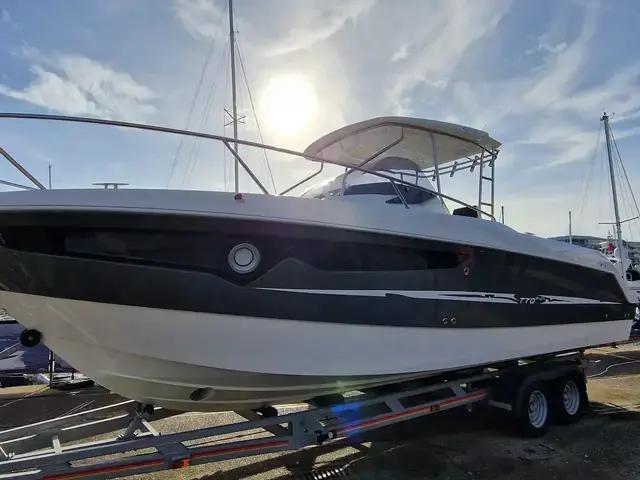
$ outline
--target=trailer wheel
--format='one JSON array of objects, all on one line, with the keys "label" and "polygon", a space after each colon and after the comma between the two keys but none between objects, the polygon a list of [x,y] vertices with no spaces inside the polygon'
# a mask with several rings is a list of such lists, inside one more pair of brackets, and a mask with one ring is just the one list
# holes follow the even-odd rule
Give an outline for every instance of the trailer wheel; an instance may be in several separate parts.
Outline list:
[{"label": "trailer wheel", "polygon": [[555,422],[562,425],[566,425],[574,423],[579,420],[584,407],[588,404],[588,399],[585,382],[581,375],[574,373],[558,379],[552,385],[552,409]]},{"label": "trailer wheel", "polygon": [[550,423],[550,406],[548,390],[547,386],[541,382],[533,382],[526,386],[519,396],[521,400],[516,410],[516,421],[519,432],[524,436],[531,438],[541,436],[548,430]]}]

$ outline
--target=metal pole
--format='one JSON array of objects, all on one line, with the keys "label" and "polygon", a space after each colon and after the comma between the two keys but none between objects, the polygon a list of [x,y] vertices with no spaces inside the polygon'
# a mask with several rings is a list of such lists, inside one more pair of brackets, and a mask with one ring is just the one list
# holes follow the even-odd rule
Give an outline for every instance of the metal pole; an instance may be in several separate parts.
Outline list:
[{"label": "metal pole", "polygon": [[572,244],[572,214],[570,210],[569,213],[569,243]]},{"label": "metal pole", "polygon": [[28,179],[33,183],[40,189],[44,190],[46,188],[18,162],[5,150],[0,146],[0,154],[12,164],[16,168]]},{"label": "metal pole", "polygon": [[51,388],[54,382],[55,368],[55,359],[54,352],[50,350],[49,351],[49,357],[48,359],[49,363],[48,368],[49,372],[49,387]]},{"label": "metal pole", "polygon": [[504,205],[502,205],[501,208],[501,221],[504,225],[505,222],[504,211]]},{"label": "metal pole", "polygon": [[480,158],[479,173],[478,196],[478,208],[481,213],[479,218],[482,218],[482,213],[484,213],[483,208],[482,200],[483,196],[483,180],[484,158],[485,151],[483,148]]},{"label": "metal pole", "polygon": [[[237,98],[236,88],[235,65],[235,37],[233,13],[233,0],[229,0],[228,8],[229,12],[230,47],[230,61],[231,73],[232,95],[233,137],[237,141],[238,137]],[[237,158],[235,158],[234,167],[234,179],[235,193],[239,193],[239,163]],[[238,144],[237,142],[232,145],[237,154],[238,148]]]},{"label": "metal pole", "polygon": [[618,251],[620,256],[620,260],[619,263],[622,277],[625,278],[622,243],[622,235],[618,204],[614,170],[613,161],[609,120],[609,116],[605,112],[601,118],[604,123],[607,151],[610,175],[612,191],[616,230]]},{"label": "metal pole", "polygon": [[48,188],[50,189],[52,188],[51,173],[52,168],[50,163],[48,166]]},{"label": "metal pole", "polygon": [[495,202],[495,165],[496,159],[495,155],[492,156],[491,169],[491,216],[494,216]]},{"label": "metal pole", "polygon": [[434,172],[436,179],[436,185],[438,193],[441,193],[441,183],[439,169],[439,161],[437,148],[435,135],[431,131],[430,135],[432,143],[432,152],[434,163]]}]

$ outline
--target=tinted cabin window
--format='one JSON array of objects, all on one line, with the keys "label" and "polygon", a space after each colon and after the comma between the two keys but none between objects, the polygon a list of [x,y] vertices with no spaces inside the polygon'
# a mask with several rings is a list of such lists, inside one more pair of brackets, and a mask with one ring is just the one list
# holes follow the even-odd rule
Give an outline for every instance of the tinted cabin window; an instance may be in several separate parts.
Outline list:
[{"label": "tinted cabin window", "polygon": [[369,243],[297,238],[256,236],[252,238],[214,235],[202,233],[122,232],[75,232],[66,235],[65,248],[67,254],[94,257],[107,257],[113,261],[155,264],[170,264],[201,269],[228,270],[227,254],[237,244],[247,241],[255,245],[261,252],[262,264],[256,274],[269,269],[283,261],[292,258],[323,271],[347,272],[398,271],[455,268],[466,259],[466,255],[450,251],[431,251],[405,247]]},{"label": "tinted cabin window", "polygon": [[333,242],[310,242],[306,245],[301,245],[302,248],[296,250],[295,257],[303,262],[320,270],[329,271],[388,271],[421,270],[429,268],[428,258],[419,251],[395,247],[389,247],[372,244]]},{"label": "tinted cabin window", "polygon": [[104,257],[109,257],[148,262],[168,263],[208,268],[215,267],[214,255],[223,249],[217,248],[215,237],[204,234],[189,234],[154,232],[142,232],[138,233],[128,232],[80,232],[67,235],[65,244],[67,252],[75,254]]}]

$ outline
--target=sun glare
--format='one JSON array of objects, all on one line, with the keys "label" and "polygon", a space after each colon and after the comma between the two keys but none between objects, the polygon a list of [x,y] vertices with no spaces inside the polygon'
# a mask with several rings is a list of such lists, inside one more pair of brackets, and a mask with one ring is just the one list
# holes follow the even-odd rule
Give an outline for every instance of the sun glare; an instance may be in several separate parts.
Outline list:
[{"label": "sun glare", "polygon": [[294,134],[302,130],[315,116],[317,108],[317,98],[313,86],[305,76],[300,74],[288,74],[274,77],[268,82],[261,95],[261,111],[264,116],[263,120],[268,128],[280,133],[288,135]]}]

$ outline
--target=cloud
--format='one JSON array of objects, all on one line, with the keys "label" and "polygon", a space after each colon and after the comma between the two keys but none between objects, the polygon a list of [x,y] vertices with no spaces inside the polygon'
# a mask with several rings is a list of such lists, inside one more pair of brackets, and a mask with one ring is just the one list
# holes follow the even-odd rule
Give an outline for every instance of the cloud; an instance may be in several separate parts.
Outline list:
[{"label": "cloud", "polygon": [[545,74],[540,77],[534,85],[523,97],[524,103],[536,109],[544,109],[561,100],[574,89],[588,61],[588,51],[589,45],[597,30],[598,13],[596,8],[588,8],[581,30],[575,41],[561,49],[555,48],[545,49],[553,54],[548,57]]},{"label": "cloud", "polygon": [[217,7],[212,1],[204,0],[173,0],[173,10],[179,20],[189,33],[195,37],[214,37],[217,33],[222,23],[225,19],[225,12]]},{"label": "cloud", "polygon": [[535,48],[527,50],[526,53],[527,55],[531,55],[536,53],[540,51],[545,51],[549,53],[556,54],[563,52],[567,49],[567,42],[561,42],[555,45],[551,45],[547,43],[542,39],[540,39],[538,44]]},{"label": "cloud", "polygon": [[605,108],[610,111],[615,111],[619,119],[636,118],[640,113],[640,62],[622,68],[612,73],[609,79],[601,85],[565,96],[557,99],[554,105],[549,106],[554,110],[582,115],[588,112],[601,111]]},{"label": "cloud", "polygon": [[[261,56],[274,57],[306,50],[328,39],[346,27],[350,23],[354,25],[358,18],[375,5],[375,0],[345,0],[341,2],[327,2],[323,0],[309,0],[301,4],[293,0],[280,0],[276,10],[258,2],[248,5],[236,4],[234,15],[234,28],[245,39],[259,47]],[[224,9],[211,0],[173,0],[173,10],[177,18],[186,30],[195,38],[214,38],[221,30],[228,31],[227,4]]]},{"label": "cloud", "polygon": [[[595,116],[592,128],[582,128],[574,123],[555,120],[538,125],[532,129],[527,139],[523,141],[513,142],[515,146],[526,145],[537,147],[546,147],[553,158],[540,165],[536,165],[533,169],[544,169],[581,162],[592,161],[594,154],[598,151],[602,152],[604,147],[604,135],[602,126],[595,123]],[[617,128],[614,135],[616,140],[620,140],[640,135],[640,126],[631,128]]]},{"label": "cloud", "polygon": [[[396,80],[388,93],[390,102],[398,113],[407,114],[413,110],[407,106],[406,97],[412,95],[413,90],[421,86],[440,90],[448,85],[454,72],[463,60],[469,49],[484,37],[495,31],[497,25],[507,13],[511,5],[511,1],[467,2],[453,0],[436,4],[430,3],[421,8],[429,9],[429,14],[423,16],[416,12],[417,17],[424,19],[422,28],[406,32],[411,40],[402,45],[392,58],[396,60],[404,60]],[[407,55],[406,51],[414,51],[414,55]]]},{"label": "cloud", "polygon": [[[500,173],[501,183],[521,180],[517,170],[529,172],[533,182],[549,175],[546,171],[593,158],[602,107],[618,112],[617,121],[636,119],[636,66],[619,59],[611,73],[601,71],[593,55],[599,51],[596,37],[604,32],[600,27],[603,8],[592,2],[560,5],[537,25],[530,23],[531,12],[520,3],[507,0],[488,0],[481,2],[458,0],[401,3],[356,1],[335,5],[321,1],[297,2],[280,0],[277,16],[257,2],[246,8],[238,4],[236,15],[243,26],[241,34],[254,95],[258,99],[264,82],[280,72],[301,71],[313,80],[323,108],[304,137],[309,141],[333,128],[371,116],[390,114],[424,116],[486,129],[505,144],[499,163],[508,173]],[[202,0],[180,0],[173,3],[191,11],[176,12],[184,27],[195,37],[211,36],[217,20],[224,30],[226,19],[220,17],[221,6]],[[616,129],[619,140],[637,134],[633,128]],[[292,168],[275,168],[277,178],[292,178]],[[262,124],[268,131],[268,112],[257,111]],[[277,144],[278,137],[266,138]],[[286,142],[302,143],[286,137]],[[502,175],[515,175],[511,181]]]},{"label": "cloud", "polygon": [[106,65],[80,55],[55,53],[48,55],[41,54],[38,50],[26,46],[14,52],[18,56],[31,62],[30,71],[36,77],[29,85],[22,89],[16,89],[0,84],[0,94],[16,99],[22,100],[46,109],[70,115],[84,115],[115,119],[126,119],[130,121],[142,121],[155,113],[157,108],[152,104],[155,94],[147,87],[137,82],[127,73],[118,72]]},{"label": "cloud", "polygon": [[11,22],[11,17],[9,13],[6,9],[2,8],[1,10],[0,8],[0,23],[7,24]]},{"label": "cloud", "polygon": [[[235,2],[235,22],[242,58],[237,57],[238,109],[247,119],[240,127],[240,138],[258,140],[258,129],[244,83],[242,63],[246,71],[261,130],[267,143],[298,149],[331,130],[368,117],[392,114],[412,115],[453,122],[487,130],[504,144],[499,163],[496,202],[506,204],[508,220],[518,217],[518,229],[555,234],[566,226],[563,212],[535,220],[538,196],[543,196],[546,210],[566,203],[572,175],[593,158],[603,109],[616,114],[612,124],[623,155],[633,157],[640,132],[640,62],[632,49],[635,27],[631,20],[635,6],[610,6],[589,0],[556,1],[547,11],[514,0],[441,0],[402,2],[383,0],[349,0],[341,2],[282,0],[276,1],[244,0]],[[15,70],[15,58],[6,59],[1,93],[42,107],[70,113],[130,118],[183,127],[191,116],[190,128],[231,135],[223,109],[231,107],[227,53],[223,48],[229,31],[225,0],[173,0],[169,8],[150,10],[142,0],[126,3],[126,10],[97,15],[94,9],[83,12],[84,38],[71,28],[62,35],[48,34],[46,42],[27,24],[24,37],[43,51],[72,52],[43,54],[23,48],[19,54],[22,64]],[[179,157],[174,180],[199,188],[224,185],[229,189],[230,156],[219,149],[187,141],[176,155],[171,136],[164,151],[154,157],[154,171],[171,170],[174,158]],[[318,106],[312,121],[296,134],[277,131],[273,106],[283,102],[264,101],[263,95],[271,79],[281,76],[302,75],[312,83]],[[276,184],[282,188],[300,178],[316,165],[286,161],[276,154],[270,156]],[[263,153],[242,146],[240,152],[266,184]],[[475,177],[457,191],[463,200],[477,202]],[[108,33],[117,27],[135,33],[122,38]],[[127,174],[132,184],[141,182],[133,168]],[[212,58],[206,59],[214,37],[218,37]],[[92,44],[85,32],[89,29],[95,37]],[[210,65],[199,81],[204,62]],[[95,29],[91,17],[104,26]],[[629,164],[630,176],[640,177]],[[616,24],[615,32],[605,26]]]},{"label": "cloud", "polygon": [[[640,118],[640,62],[618,65],[616,69],[609,72],[598,68],[593,59],[598,50],[595,43],[601,11],[596,4],[590,3],[577,12],[583,15],[578,31],[573,40],[565,34],[563,40],[552,42],[550,32],[537,37],[535,49],[526,49],[524,55],[532,59],[534,51],[544,53],[539,64],[528,59],[529,67],[521,74],[507,76],[494,81],[453,80],[448,88],[454,113],[449,115],[449,120],[489,129],[505,142],[504,149],[511,158],[520,158],[528,163],[524,170],[531,171],[543,170],[591,160],[598,144],[599,117],[604,110],[616,112],[616,124]],[[630,138],[639,135],[638,129],[615,125],[617,139]]]},{"label": "cloud", "polygon": [[391,58],[391,61],[394,62],[401,60],[402,60],[408,57],[410,53],[410,48],[408,45],[404,44],[402,45],[401,45],[399,49],[394,52]]},{"label": "cloud", "polygon": [[291,28],[284,37],[269,45],[266,51],[266,56],[274,56],[283,55],[308,49],[321,42],[328,39],[345,27],[350,22],[354,23],[362,15],[374,6],[374,0],[343,0],[339,2],[328,2],[324,0],[319,0],[307,3],[307,8],[298,11],[303,14],[295,19],[295,27]]}]

